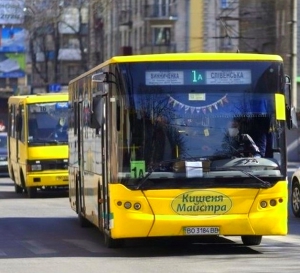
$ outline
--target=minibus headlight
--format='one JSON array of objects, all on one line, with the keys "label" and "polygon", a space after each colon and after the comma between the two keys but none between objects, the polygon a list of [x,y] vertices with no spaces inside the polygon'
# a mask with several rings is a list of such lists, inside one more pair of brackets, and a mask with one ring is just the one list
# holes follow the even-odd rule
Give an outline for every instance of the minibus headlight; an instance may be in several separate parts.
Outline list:
[{"label": "minibus headlight", "polygon": [[32,171],[41,171],[42,169],[42,168],[41,164],[32,164],[34,165],[30,165],[31,172]]}]

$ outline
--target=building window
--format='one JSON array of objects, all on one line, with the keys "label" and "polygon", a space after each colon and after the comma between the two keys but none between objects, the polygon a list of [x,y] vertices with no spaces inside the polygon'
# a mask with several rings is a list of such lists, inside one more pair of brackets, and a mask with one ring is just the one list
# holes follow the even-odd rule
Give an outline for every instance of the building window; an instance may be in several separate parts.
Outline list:
[{"label": "building window", "polygon": [[153,40],[155,45],[169,45],[171,41],[170,40],[171,32],[171,28],[169,27],[154,27],[153,30]]},{"label": "building window", "polygon": [[170,6],[174,3],[171,3],[171,0],[155,0],[154,9],[154,15],[160,17],[170,16]]},{"label": "building window", "polygon": [[220,8],[223,9],[231,9],[233,8],[233,4],[234,0],[220,0]]},{"label": "building window", "polygon": [[18,85],[18,78],[9,78],[9,87],[11,87],[13,89],[17,89]]}]

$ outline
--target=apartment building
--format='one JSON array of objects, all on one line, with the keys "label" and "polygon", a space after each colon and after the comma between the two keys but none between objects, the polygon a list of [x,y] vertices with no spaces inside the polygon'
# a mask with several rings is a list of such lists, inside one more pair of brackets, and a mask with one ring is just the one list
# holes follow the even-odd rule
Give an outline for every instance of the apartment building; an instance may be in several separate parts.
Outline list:
[{"label": "apartment building", "polygon": [[103,58],[106,59],[114,55],[157,53],[180,52],[231,51],[237,50],[238,44],[238,20],[237,20],[239,8],[238,1],[202,0],[142,0],[136,1],[130,0],[116,1],[102,0],[103,36],[104,45],[103,52]]}]

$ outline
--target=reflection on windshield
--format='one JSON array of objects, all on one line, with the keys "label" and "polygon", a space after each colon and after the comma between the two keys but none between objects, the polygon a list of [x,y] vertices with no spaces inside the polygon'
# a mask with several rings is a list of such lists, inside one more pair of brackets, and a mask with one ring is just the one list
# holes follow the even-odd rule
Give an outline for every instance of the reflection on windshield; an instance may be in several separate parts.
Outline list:
[{"label": "reflection on windshield", "polygon": [[54,103],[50,103],[32,104],[28,106],[28,114],[29,112],[28,121],[28,143],[59,143],[68,141],[67,128],[68,130],[67,119],[67,112],[68,106],[66,102],[56,102]]},{"label": "reflection on windshield", "polygon": [[4,136],[0,136],[0,148],[6,148],[7,146],[7,136],[6,135]]},{"label": "reflection on windshield", "polygon": [[[239,156],[254,156],[256,152],[263,157],[270,157],[272,152],[267,144],[267,137],[271,139],[275,135],[270,132],[270,126],[276,127],[279,133],[281,125],[272,119],[274,100],[271,95],[268,102],[270,106],[269,112],[265,112],[246,114],[242,112],[238,114],[232,114],[232,112],[220,113],[226,109],[205,115],[198,115],[191,112],[192,110],[180,105],[176,105],[168,100],[164,103],[163,99],[156,95],[152,100],[161,106],[152,111],[147,115],[144,111],[143,116],[131,116],[133,136],[132,141],[134,144],[134,157],[137,159],[145,159],[148,163],[177,158],[181,158],[222,156],[226,157]],[[238,123],[237,135],[229,136],[232,131],[230,127],[232,123]],[[260,139],[262,135],[266,136],[262,144]],[[228,108],[227,104],[219,107]],[[151,102],[148,96],[146,101]],[[232,98],[231,104],[234,103]]]}]

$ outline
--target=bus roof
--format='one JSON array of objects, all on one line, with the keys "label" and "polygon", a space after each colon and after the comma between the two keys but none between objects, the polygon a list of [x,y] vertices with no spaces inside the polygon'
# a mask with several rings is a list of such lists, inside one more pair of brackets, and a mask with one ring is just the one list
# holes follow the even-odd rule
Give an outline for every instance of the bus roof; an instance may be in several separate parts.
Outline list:
[{"label": "bus roof", "polygon": [[268,54],[241,53],[165,53],[163,54],[153,54],[137,55],[119,56],[115,56],[102,63],[81,75],[70,81],[70,83],[74,81],[98,70],[110,64],[120,63],[141,62],[163,62],[190,61],[277,61],[281,62],[283,61],[282,57],[278,55]]},{"label": "bus roof", "polygon": [[8,102],[8,104],[19,103],[22,101],[26,101],[26,103],[30,103],[47,102],[54,102],[59,100],[64,101],[68,101],[68,93],[39,93],[41,94],[23,95],[18,95],[9,97]]},{"label": "bus roof", "polygon": [[245,53],[167,53],[165,54],[159,54],[139,55],[119,56],[115,56],[103,63],[104,66],[111,63],[142,62],[157,62],[162,61],[160,62],[171,61],[205,61],[282,61],[282,58],[278,55],[257,54]]}]

